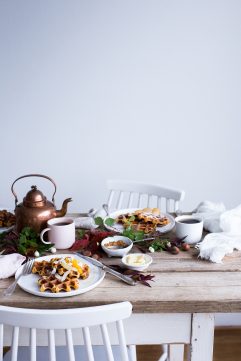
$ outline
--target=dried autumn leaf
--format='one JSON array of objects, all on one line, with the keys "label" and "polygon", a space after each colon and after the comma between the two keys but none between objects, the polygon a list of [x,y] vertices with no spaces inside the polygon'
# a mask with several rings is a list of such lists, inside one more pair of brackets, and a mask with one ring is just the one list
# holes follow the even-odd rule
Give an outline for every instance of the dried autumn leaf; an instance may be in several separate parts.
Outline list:
[{"label": "dried autumn leaf", "polygon": [[149,287],[151,287],[151,286],[148,282],[144,281],[141,281],[139,282]]},{"label": "dried autumn leaf", "polygon": [[72,251],[76,251],[78,250],[87,248],[89,244],[89,238],[90,238],[88,234],[86,234],[85,233],[84,238],[80,239],[77,239],[70,249]]},{"label": "dried autumn leaf", "polygon": [[110,267],[123,274],[128,275],[134,280],[143,284],[149,287],[151,287],[151,285],[146,281],[154,281],[154,277],[156,276],[149,274],[144,274],[138,271],[134,270],[124,269],[121,267],[117,265],[112,265],[108,267]]}]

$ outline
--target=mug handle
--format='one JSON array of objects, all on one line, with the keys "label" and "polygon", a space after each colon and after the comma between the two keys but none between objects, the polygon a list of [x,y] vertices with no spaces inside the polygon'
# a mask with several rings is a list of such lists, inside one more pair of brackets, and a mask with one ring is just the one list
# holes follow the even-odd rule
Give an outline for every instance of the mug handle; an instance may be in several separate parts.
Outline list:
[{"label": "mug handle", "polygon": [[50,228],[45,228],[45,229],[41,231],[40,236],[41,241],[45,244],[51,244],[51,242],[48,242],[43,239],[43,236],[48,230],[49,232]]}]

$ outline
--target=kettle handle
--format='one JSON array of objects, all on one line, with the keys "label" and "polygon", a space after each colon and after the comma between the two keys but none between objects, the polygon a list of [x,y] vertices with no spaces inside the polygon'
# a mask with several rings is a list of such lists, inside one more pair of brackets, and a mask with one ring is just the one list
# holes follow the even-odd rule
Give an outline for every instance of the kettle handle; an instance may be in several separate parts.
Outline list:
[{"label": "kettle handle", "polygon": [[13,187],[15,183],[19,180],[23,178],[30,177],[40,177],[45,178],[52,182],[52,183],[54,186],[54,192],[52,196],[52,200],[53,204],[55,202],[54,198],[56,191],[57,188],[55,182],[49,177],[44,175],[38,174],[27,174],[29,175],[25,175],[18,178],[14,181],[11,187],[11,190],[15,198],[15,206],[17,205],[18,201],[17,195],[14,190]]}]

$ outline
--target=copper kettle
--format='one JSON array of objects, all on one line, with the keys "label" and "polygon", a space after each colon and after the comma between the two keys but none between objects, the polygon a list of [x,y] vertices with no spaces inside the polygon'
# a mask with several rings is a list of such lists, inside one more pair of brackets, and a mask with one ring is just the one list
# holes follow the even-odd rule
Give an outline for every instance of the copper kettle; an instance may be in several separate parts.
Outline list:
[{"label": "copper kettle", "polygon": [[[38,174],[30,174],[19,177],[15,180],[11,186],[11,190],[15,198],[16,231],[19,232],[25,227],[28,226],[35,230],[38,234],[43,228],[45,228],[49,219],[56,217],[60,217],[65,215],[67,211],[67,203],[73,200],[70,198],[65,199],[60,210],[56,210],[54,200],[54,196],[56,192],[56,185],[54,181],[49,177],[44,175]],[[18,199],[16,194],[13,188],[15,183],[19,180],[27,177],[42,177],[47,179],[53,183],[54,187],[54,192],[52,198],[52,202],[46,199],[46,198],[40,190],[38,190],[36,185],[33,185],[30,190],[26,195],[23,200],[23,202],[18,204]]]}]

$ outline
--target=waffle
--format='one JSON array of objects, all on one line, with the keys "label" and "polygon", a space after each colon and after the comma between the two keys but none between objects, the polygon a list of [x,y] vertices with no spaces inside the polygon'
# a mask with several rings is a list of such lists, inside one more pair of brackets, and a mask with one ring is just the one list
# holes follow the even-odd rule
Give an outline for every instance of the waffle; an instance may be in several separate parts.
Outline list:
[{"label": "waffle", "polygon": [[142,231],[146,234],[147,234],[151,233],[155,231],[156,227],[154,224],[142,222],[135,221],[131,223],[132,228],[136,231]]},{"label": "waffle", "polygon": [[124,228],[131,226],[134,230],[138,231],[142,231],[147,234],[156,231],[157,226],[158,227],[162,227],[166,225],[170,222],[168,218],[164,216],[161,216],[160,211],[158,208],[145,208],[145,209],[134,211],[136,212],[124,214],[117,217],[116,222],[122,224]]},{"label": "waffle", "polygon": [[48,290],[52,292],[53,293],[57,293],[61,291],[70,292],[71,290],[75,290],[79,288],[79,282],[78,278],[70,278],[72,279],[67,278],[66,280],[62,282],[56,278],[55,278],[54,274],[50,276],[43,276],[38,280],[38,284],[41,292],[44,292]]},{"label": "waffle", "polygon": [[[38,274],[41,276],[49,276],[52,272],[56,273],[61,276],[66,272],[66,269],[60,265],[55,265],[57,266],[52,265],[52,263],[47,261],[43,261],[39,262],[35,262],[32,269],[32,273]],[[80,273],[77,271],[75,271],[71,270],[69,274],[69,278],[78,278],[80,277]]]},{"label": "waffle", "polygon": [[51,262],[46,261],[43,261],[39,262],[34,262],[32,269],[32,273],[37,274],[39,274],[41,276],[46,276],[50,273],[51,273],[53,269],[52,266]]},{"label": "waffle", "polygon": [[[61,276],[66,272],[66,270],[62,265],[57,263],[60,259],[61,258],[53,258],[49,261],[44,260],[39,262],[35,262],[32,269],[32,273],[37,274],[41,276],[48,276],[52,273],[56,273]],[[89,275],[89,266],[85,264],[78,269],[80,270],[71,270],[68,276],[70,278],[79,278],[86,279]],[[66,257],[65,260],[67,259]]]},{"label": "waffle", "polygon": [[16,220],[15,215],[10,212],[9,212],[6,210],[0,210],[0,227],[9,227],[15,224]]},{"label": "waffle", "polygon": [[60,258],[56,257],[49,260],[37,261],[33,264],[32,273],[40,276],[38,283],[41,292],[44,292],[48,290],[54,293],[57,293],[61,291],[69,292],[73,289],[79,289],[79,278],[86,279],[89,275],[90,269],[87,264],[79,264],[78,260],[74,259],[71,257]]},{"label": "waffle", "polygon": [[134,212],[134,215],[151,214],[149,215],[156,216],[160,216],[160,212],[161,213],[159,208],[143,208],[145,209],[138,210]]}]

